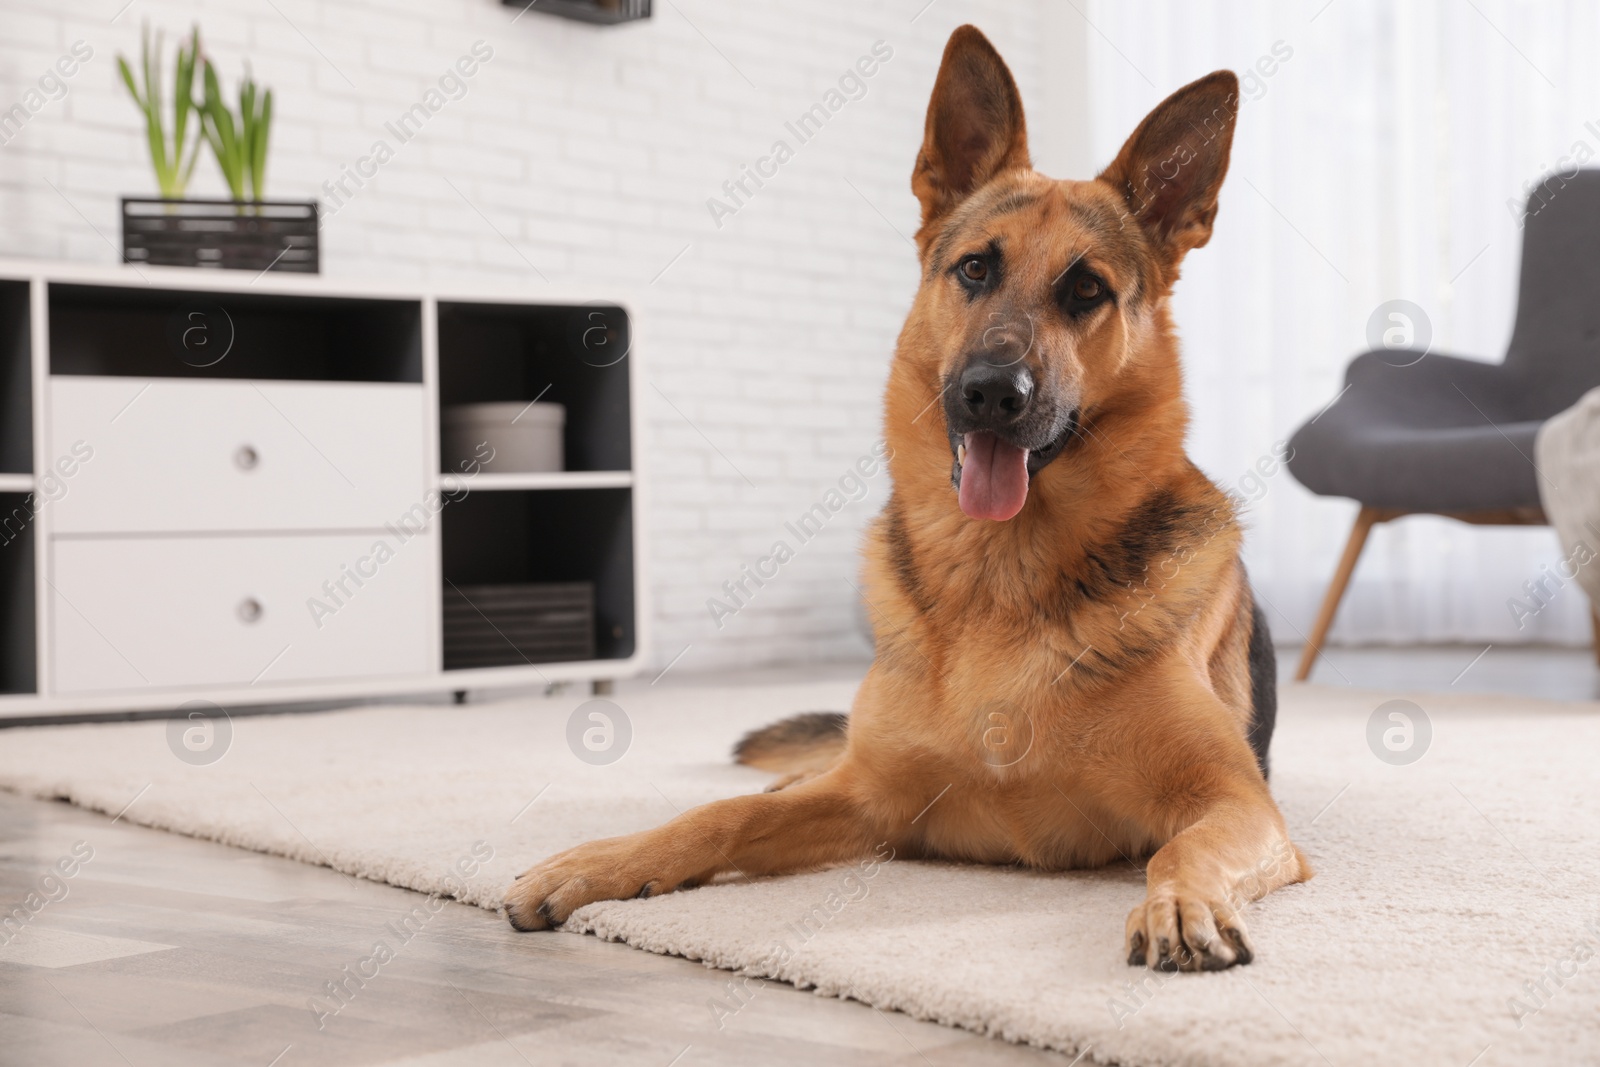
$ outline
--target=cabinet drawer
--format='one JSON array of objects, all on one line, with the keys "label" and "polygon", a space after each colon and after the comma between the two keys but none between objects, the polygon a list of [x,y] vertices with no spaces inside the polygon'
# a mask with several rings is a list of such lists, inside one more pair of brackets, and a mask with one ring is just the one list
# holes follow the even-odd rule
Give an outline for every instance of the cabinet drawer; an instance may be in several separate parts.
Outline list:
[{"label": "cabinet drawer", "polygon": [[53,636],[52,676],[55,692],[66,693],[203,685],[258,685],[315,679],[417,675],[439,669],[430,620],[438,614],[436,548],[431,531],[400,540],[396,534],[169,538],[59,539],[51,544],[50,622]]},{"label": "cabinet drawer", "polygon": [[383,383],[237,382],[55,376],[50,381],[50,458],[77,457],[51,505],[55,532],[106,533],[372,528],[394,521],[425,498],[424,395],[420,385]]}]

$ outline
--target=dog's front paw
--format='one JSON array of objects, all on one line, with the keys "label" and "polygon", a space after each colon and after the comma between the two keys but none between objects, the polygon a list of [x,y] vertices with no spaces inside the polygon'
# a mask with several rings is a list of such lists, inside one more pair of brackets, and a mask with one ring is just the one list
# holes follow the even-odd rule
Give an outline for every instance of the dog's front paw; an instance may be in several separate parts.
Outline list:
[{"label": "dog's front paw", "polygon": [[1245,927],[1236,907],[1208,895],[1170,886],[1150,888],[1146,900],[1131,912],[1126,923],[1125,949],[1129,966],[1146,966],[1163,971],[1211,971],[1251,963],[1254,955]]},{"label": "dog's front paw", "polygon": [[650,896],[684,887],[653,875],[639,835],[593,841],[563,852],[524,872],[506,893],[505,912],[512,926],[519,931],[541,930],[560,925],[578,908],[596,901]]}]

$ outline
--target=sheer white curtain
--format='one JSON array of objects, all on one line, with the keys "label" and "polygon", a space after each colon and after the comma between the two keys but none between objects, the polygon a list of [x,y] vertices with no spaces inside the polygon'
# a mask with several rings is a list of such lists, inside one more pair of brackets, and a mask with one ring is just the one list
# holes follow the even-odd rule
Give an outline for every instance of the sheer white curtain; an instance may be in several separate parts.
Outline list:
[{"label": "sheer white curtain", "polygon": [[[1247,560],[1280,641],[1296,641],[1309,625],[1355,514],[1353,503],[1315,498],[1283,471],[1251,479],[1246,473],[1337,393],[1346,361],[1365,348],[1368,318],[1385,301],[1404,298],[1422,307],[1431,321],[1434,350],[1499,361],[1514,314],[1520,230],[1509,206],[1543,173],[1600,151],[1600,5],[1480,0],[1314,0],[1304,3],[1090,0],[1079,7],[1088,24],[1091,131],[1096,164],[1108,162],[1142,115],[1168,92],[1213,69],[1251,70],[1213,241],[1189,257],[1175,300],[1193,410],[1191,453],[1211,476],[1260,499],[1250,508]],[[1506,603],[1560,553],[1550,529],[1468,528],[1443,519],[1410,518],[1374,531],[1333,630],[1334,641],[1585,642],[1589,637],[1587,601],[1571,584],[1521,630]]]}]

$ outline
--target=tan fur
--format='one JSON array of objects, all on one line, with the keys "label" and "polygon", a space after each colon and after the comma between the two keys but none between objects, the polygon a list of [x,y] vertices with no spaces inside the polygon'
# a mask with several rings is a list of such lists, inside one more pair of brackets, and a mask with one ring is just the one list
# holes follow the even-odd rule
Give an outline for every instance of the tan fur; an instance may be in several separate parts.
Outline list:
[{"label": "tan fur", "polygon": [[[1106,172],[1091,182],[1056,181],[1030,170],[1020,100],[1005,65],[978,30],[963,26],[947,45],[912,182],[924,214],[917,237],[924,279],[896,349],[883,409],[894,494],[867,541],[863,575],[877,639],[877,658],[857,695],[842,751],[812,740],[787,763],[779,745],[762,760],[796,775],[787,789],[708,804],[654,830],[580,846],[533,867],[508,892],[507,915],[520,930],[556,925],[589,901],[662,893],[727,874],[775,875],[860,858],[885,842],[896,854],[1065,870],[1147,857],[1147,898],[1130,913],[1122,946],[1131,963],[1193,971],[1249,962],[1252,952],[1240,913],[1247,902],[1312,873],[1287,833],[1249,744],[1251,598],[1238,557],[1240,533],[1230,500],[1195,468],[1182,449],[1187,416],[1167,298],[1184,254],[1209,240],[1238,98],[1236,79],[1222,71],[1182,89],[1149,116]],[[956,360],[993,330],[1009,331],[1036,379],[1081,398],[1081,438],[1034,476],[1022,512],[1004,523],[969,519],[956,505],[940,392]],[[955,256],[991,241],[1006,249],[1005,285],[981,302],[963,297],[947,268]],[[1090,263],[1117,299],[1075,319],[1060,313],[1053,285],[1077,262]]]},{"label": "tan fur", "polygon": [[768,786],[768,791],[776,791],[810,778],[830,768],[842,754],[846,746],[846,717],[840,713],[812,712],[794,716],[747,734],[734,748],[735,761],[783,776]]}]

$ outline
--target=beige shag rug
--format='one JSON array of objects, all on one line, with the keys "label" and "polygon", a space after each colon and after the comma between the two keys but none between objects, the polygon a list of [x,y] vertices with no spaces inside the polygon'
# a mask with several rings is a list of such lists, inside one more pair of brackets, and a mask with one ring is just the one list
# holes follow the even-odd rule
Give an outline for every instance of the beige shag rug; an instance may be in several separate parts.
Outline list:
[{"label": "beige shag rug", "polygon": [[[1598,1063],[1600,1051],[1600,706],[1472,696],[1411,695],[1432,726],[1425,756],[1405,766],[1378,759],[1369,740],[1369,719],[1393,694],[1298,686],[1286,689],[1274,751],[1274,792],[1319,877],[1276,894],[1248,914],[1259,956],[1252,966],[1216,974],[1158,976],[1122,963],[1123,918],[1142,895],[1142,875],[1129,868],[1065,874],[896,861],[587,907],[567,927],[1015,1041],[1049,1047],[1096,1062],[1149,1065]],[[178,759],[164,722],[0,730],[0,787],[60,799],[134,821],[494,908],[512,875],[539,857],[587,839],[645,828],[703,801],[761,788],[764,776],[728,763],[728,746],[745,729],[798,710],[847,707],[849,684],[627,691],[615,698],[632,723],[630,750],[615,764],[592,766],[568,749],[569,717],[585,697],[459,707],[399,707],[234,719],[226,755],[206,766]],[[706,1012],[737,1011],[737,995]],[[1373,742],[1395,726],[1384,712]]]}]

